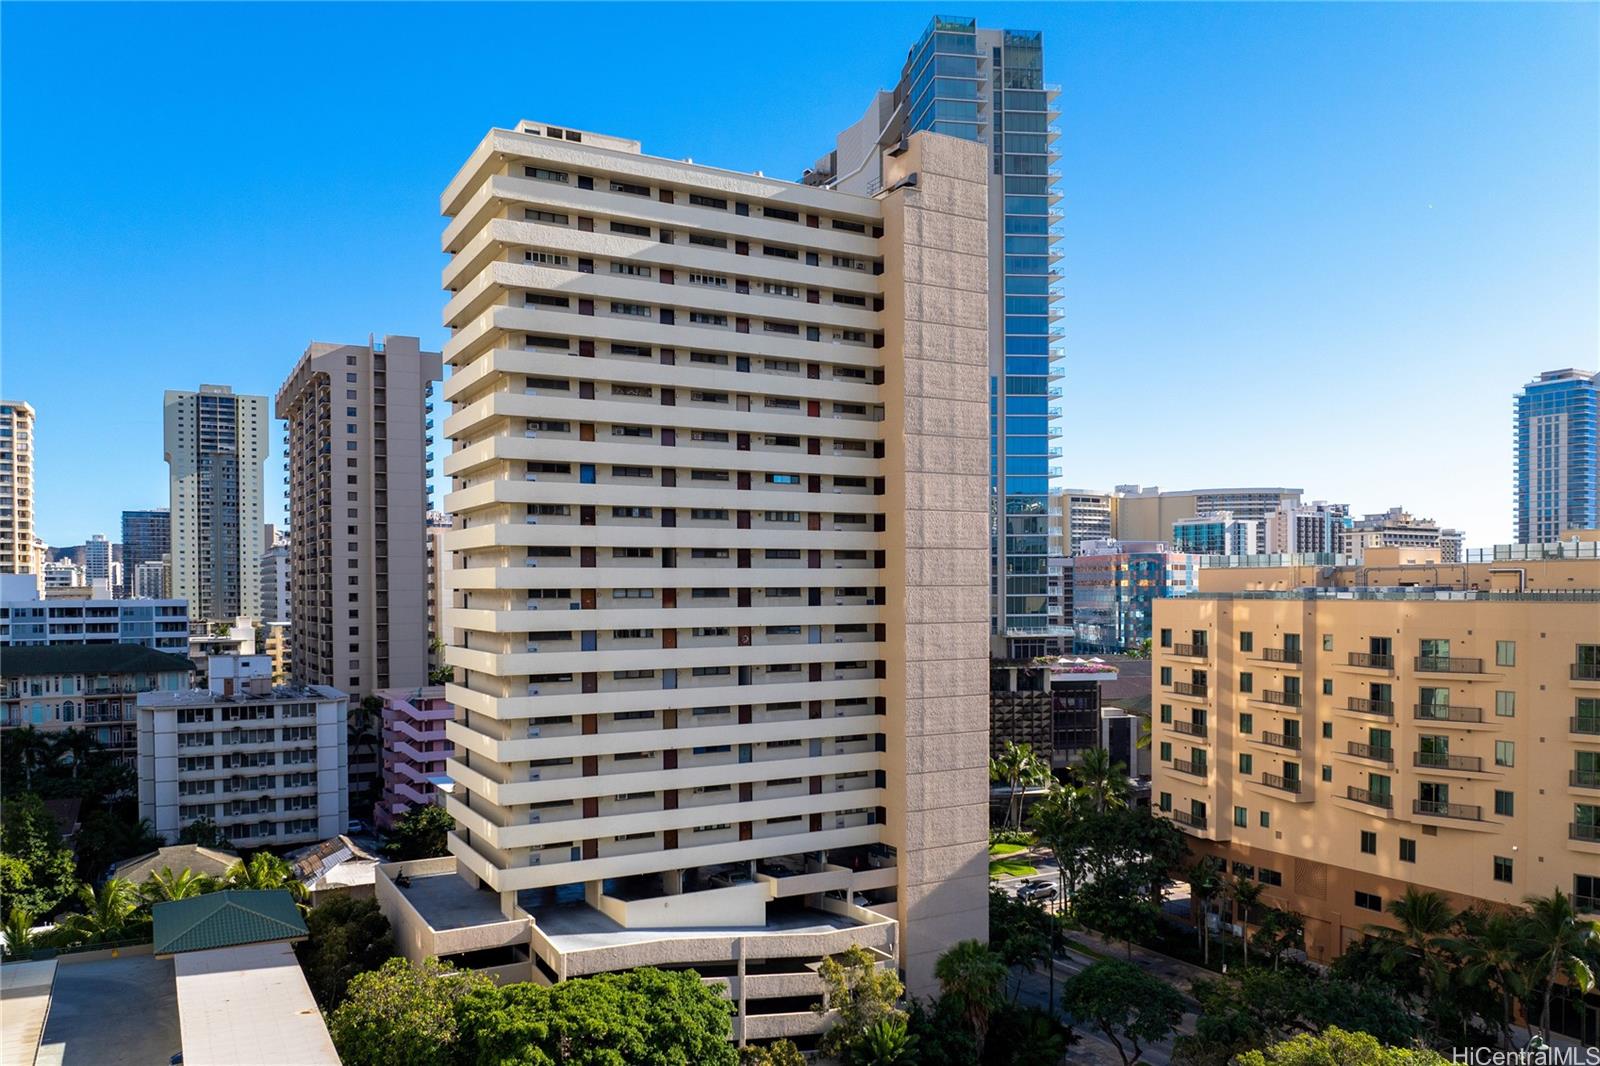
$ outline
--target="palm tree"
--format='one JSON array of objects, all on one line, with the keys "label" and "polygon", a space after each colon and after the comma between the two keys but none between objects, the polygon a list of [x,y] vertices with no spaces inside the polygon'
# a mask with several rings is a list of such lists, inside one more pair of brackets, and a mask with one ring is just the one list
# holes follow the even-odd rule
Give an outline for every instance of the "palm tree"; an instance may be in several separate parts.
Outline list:
[{"label": "palm tree", "polygon": [[862,1046],[851,1056],[851,1061],[862,1066],[905,1066],[912,1061],[917,1038],[909,1032],[906,1018],[901,1014],[880,1019],[864,1032]]},{"label": "palm tree", "polygon": [[56,765],[70,766],[72,779],[78,779],[80,769],[87,761],[90,754],[100,747],[89,734],[81,729],[74,728],[66,730],[55,737],[50,749],[50,759]]},{"label": "palm tree", "polygon": [[1257,906],[1264,889],[1263,885],[1246,877],[1235,875],[1228,884],[1229,894],[1237,907],[1243,948],[1243,961],[1245,966],[1249,966],[1249,928],[1251,911]]},{"label": "palm tree", "polygon": [[16,759],[24,778],[25,789],[30,792],[33,788],[33,775],[36,770],[42,770],[50,765],[53,746],[49,737],[31,725],[26,725],[10,732],[5,739],[5,746],[12,758]]},{"label": "palm tree", "polygon": [[1130,792],[1125,765],[1113,762],[1108,749],[1098,747],[1083,750],[1074,769],[1074,776],[1091,800],[1096,813],[1103,813],[1107,810],[1125,806]]},{"label": "palm tree", "polygon": [[1501,1001],[1501,1017],[1497,1023],[1503,1042],[1508,1041],[1514,1022],[1514,1004],[1525,999],[1529,989],[1527,960],[1522,955],[1521,936],[1525,917],[1499,910],[1487,913],[1470,909],[1459,916],[1460,936],[1442,940],[1442,947],[1462,960],[1463,964],[1455,974],[1464,987],[1493,989]]},{"label": "palm tree", "polygon": [[1213,856],[1204,856],[1190,867],[1187,876],[1189,882],[1191,900],[1199,906],[1199,917],[1197,923],[1197,938],[1202,946],[1204,964],[1209,966],[1209,921],[1211,902],[1223,891],[1222,862]]},{"label": "palm tree", "polygon": [[1000,755],[992,758],[990,764],[991,780],[1007,782],[1010,791],[1006,822],[1007,827],[1022,828],[1022,791],[1026,787],[1044,784],[1051,780],[1049,763],[1034,752],[1030,744],[1007,741]]},{"label": "palm tree", "polygon": [[207,875],[195,873],[187,867],[176,873],[169,868],[164,868],[151,874],[140,888],[140,894],[146,903],[151,904],[193,898],[216,890],[219,886],[215,879]]},{"label": "palm tree", "polygon": [[1378,938],[1385,969],[1391,970],[1411,965],[1428,990],[1437,989],[1448,975],[1443,956],[1444,942],[1456,920],[1456,913],[1446,897],[1438,892],[1417,889],[1413,885],[1398,899],[1389,901],[1385,911],[1398,923],[1398,928],[1373,925],[1367,928]]},{"label": "palm tree", "polygon": [[1539,1024],[1543,1039],[1549,1041],[1551,1006],[1556,983],[1563,975],[1581,993],[1587,994],[1596,984],[1591,962],[1600,951],[1600,921],[1581,919],[1569,896],[1557,887],[1548,897],[1532,896],[1524,898],[1531,911],[1523,919],[1519,941],[1520,950],[1531,960],[1532,973],[1545,983]]},{"label": "palm tree", "polygon": [[287,889],[298,902],[306,898],[306,889],[287,862],[267,852],[258,852],[246,862],[242,860],[231,867],[225,875],[225,887],[243,889]]},{"label": "palm tree", "polygon": [[3,929],[5,940],[5,954],[9,957],[18,958],[30,955],[36,946],[36,940],[32,933],[33,917],[30,913],[19,907],[12,907],[8,913],[4,922]]},{"label": "palm tree", "polygon": [[1039,840],[1051,848],[1057,861],[1061,908],[1069,908],[1081,868],[1072,855],[1087,807],[1087,801],[1081,789],[1053,781],[1047,795],[1036,803],[1030,815],[1030,822]]},{"label": "palm tree", "polygon": [[1001,1003],[1001,995],[1006,979],[1006,967],[1002,960],[978,940],[959,941],[940,956],[935,965],[935,975],[940,983],[942,995],[951,999],[974,1032],[980,1059],[991,1014]]},{"label": "palm tree", "polygon": [[76,942],[96,943],[118,939],[126,930],[138,909],[139,902],[138,893],[128,880],[112,877],[97,890],[88,885],[81,885],[76,897],[83,910],[66,916],[60,924],[67,937]]}]

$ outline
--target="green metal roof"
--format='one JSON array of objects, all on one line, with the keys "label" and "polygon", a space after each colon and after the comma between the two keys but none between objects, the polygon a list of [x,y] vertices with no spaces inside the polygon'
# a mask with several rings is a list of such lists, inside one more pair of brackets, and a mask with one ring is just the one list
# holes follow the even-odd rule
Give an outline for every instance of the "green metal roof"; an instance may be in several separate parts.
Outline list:
[{"label": "green metal roof", "polygon": [[193,663],[185,657],[159,651],[139,645],[123,644],[95,644],[9,647],[0,650],[0,676],[11,677],[66,674],[107,674],[188,672],[194,669]]},{"label": "green metal roof", "polygon": [[152,908],[154,953],[159,956],[264,942],[302,938],[308,935],[307,928],[291,895],[287,890],[226,890],[181,900],[158,903]]}]

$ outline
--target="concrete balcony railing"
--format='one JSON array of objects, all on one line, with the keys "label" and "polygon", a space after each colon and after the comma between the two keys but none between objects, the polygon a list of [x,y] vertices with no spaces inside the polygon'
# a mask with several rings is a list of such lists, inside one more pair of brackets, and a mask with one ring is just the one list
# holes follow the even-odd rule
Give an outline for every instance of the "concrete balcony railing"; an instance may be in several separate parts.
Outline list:
[{"label": "concrete balcony railing", "polygon": [[1346,798],[1352,801],[1388,810],[1393,808],[1393,798],[1390,793],[1373,791],[1353,786],[1346,786]]},{"label": "concrete balcony railing", "polygon": [[1393,654],[1350,652],[1347,656],[1348,665],[1362,668],[1392,670],[1394,666],[1394,658]]},{"label": "concrete balcony railing", "polygon": [[1179,720],[1175,719],[1169,725],[1172,731],[1181,734],[1204,738],[1207,734],[1207,726],[1203,723]]},{"label": "concrete balcony railing", "polygon": [[1483,672],[1483,659],[1473,657],[1429,656],[1416,656],[1414,662],[1415,671],[1437,673],[1470,673],[1474,674]]},{"label": "concrete balcony railing", "polygon": [[1478,772],[1482,770],[1483,762],[1481,757],[1456,755],[1442,753],[1418,751],[1414,755],[1414,766],[1426,769],[1451,770],[1471,772]]},{"label": "concrete balcony railing", "polygon": [[1436,704],[1417,704],[1414,708],[1414,719],[1421,721],[1456,722],[1461,723],[1481,723],[1483,719],[1482,709],[1478,707],[1466,707]]},{"label": "concrete balcony railing", "polygon": [[1347,754],[1357,757],[1388,763],[1393,763],[1393,747],[1377,747],[1370,744],[1351,741],[1347,743]]},{"label": "concrete balcony railing", "polygon": [[1347,710],[1359,713],[1377,715],[1387,718],[1393,718],[1395,713],[1394,702],[1385,700],[1376,700],[1351,696],[1347,698]]},{"label": "concrete balcony railing", "polygon": [[1479,805],[1459,804],[1418,799],[1413,802],[1413,813],[1417,815],[1472,821],[1482,821],[1482,809]]}]

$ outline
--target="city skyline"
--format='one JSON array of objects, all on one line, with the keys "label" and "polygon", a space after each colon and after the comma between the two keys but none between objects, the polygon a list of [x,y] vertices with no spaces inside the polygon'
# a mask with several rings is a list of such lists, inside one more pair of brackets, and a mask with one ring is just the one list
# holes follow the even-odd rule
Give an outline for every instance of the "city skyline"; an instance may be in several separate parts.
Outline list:
[{"label": "city skyline", "polygon": [[[976,5],[937,10],[1045,33],[1046,81],[1061,84],[1066,339],[1063,476],[1055,486],[1292,484],[1365,514],[1398,505],[1464,531],[1472,547],[1512,540],[1510,414],[1515,391],[1544,370],[1593,367],[1596,344],[1596,155],[1594,129],[1594,8],[1349,9],[1109,8]],[[118,512],[165,504],[157,393],[215,379],[245,394],[270,394],[311,337],[411,333],[437,348],[437,195],[461,144],[485,128],[537,117],[642,137],[646,151],[797,181],[833,132],[858,119],[865,89],[892,86],[899,69],[879,42],[914,41],[934,7],[831,7],[838,33],[749,55],[744,36],[783,36],[804,10],[779,5],[703,26],[675,11],[616,7],[634,76],[625,86],[594,83],[576,52],[487,106],[459,108],[439,89],[466,69],[424,54],[433,7],[321,11],[318,16],[413,65],[407,84],[374,89],[358,66],[313,86],[275,74],[323,57],[301,43],[301,15],[234,9],[105,13],[82,32],[79,68],[46,69],[28,44],[67,16],[48,8],[6,10],[7,196],[5,394],[38,410],[38,529],[47,542],[78,543],[115,529]],[[139,129],[119,157],[117,183],[57,164],[91,105],[103,125]],[[189,49],[225,35],[252,42],[260,78],[222,80],[203,98],[171,98],[173,70],[204,81],[209,65],[239,62],[227,48]],[[247,120],[259,156],[226,157],[195,131]],[[689,86],[666,75],[690,45],[730,61]],[[759,105],[718,104],[719,122],[705,129],[706,78],[718,99],[760,85]],[[581,28],[577,11],[540,8],[540,24],[556,35]],[[362,131],[403,130],[404,154],[387,157]],[[1122,425],[1086,432],[1080,411],[1116,411]],[[95,466],[106,492],[76,492],[71,472]],[[1423,478],[1396,454],[1443,454]],[[268,474],[281,468],[281,436],[274,424]],[[1226,447],[1197,445],[1222,421]],[[506,9],[467,9],[465,19],[486,22]],[[782,101],[785,123],[767,121],[772,101]]]}]

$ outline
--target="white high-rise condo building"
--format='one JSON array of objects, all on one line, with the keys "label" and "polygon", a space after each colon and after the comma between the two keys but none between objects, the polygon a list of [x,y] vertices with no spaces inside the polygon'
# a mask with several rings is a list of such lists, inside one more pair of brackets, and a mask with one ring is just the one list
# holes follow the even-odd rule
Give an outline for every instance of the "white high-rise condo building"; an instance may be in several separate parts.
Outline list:
[{"label": "white high-rise condo building", "polygon": [[112,582],[112,574],[114,553],[112,544],[104,534],[93,534],[84,545],[84,572],[87,583],[104,582],[110,583],[113,588],[117,588],[121,582]]},{"label": "white high-rise condo building", "polygon": [[171,596],[189,600],[190,616],[197,621],[229,621],[239,617],[261,618],[259,569],[263,546],[263,464],[268,446],[266,397],[234,394],[229,386],[203,385],[195,392],[167,390],[164,397],[164,450],[169,469],[170,501]]},{"label": "white high-rise condo building", "polygon": [[35,411],[27,402],[0,400],[0,574],[37,573],[41,561],[35,549],[33,484]]},{"label": "white high-rise condo building", "polygon": [[442,364],[439,353],[422,351],[416,337],[390,336],[357,344],[311,343],[277,393],[274,414],[287,422],[285,458],[287,509],[292,529],[289,582],[294,642],[294,675],[300,682],[338,686],[357,699],[378,689],[419,687],[427,683],[429,577],[426,526],[430,420],[425,409]]},{"label": "white high-rise condo building", "polygon": [[903,968],[914,993],[933,988],[933,961],[955,941],[987,935],[987,163],[983,147],[929,132],[911,135],[874,196],[853,195],[641,154],[639,142],[526,122],[488,133],[444,193],[450,419],[449,493],[448,662],[455,667],[450,850],[462,876],[499,897],[471,938],[432,916],[440,881],[414,869],[405,888],[378,887],[401,941],[438,954],[504,947],[507,966],[549,980],[652,962],[740,976],[738,1038],[814,1033],[824,1022],[781,998],[821,990],[808,963],[857,943]]}]

